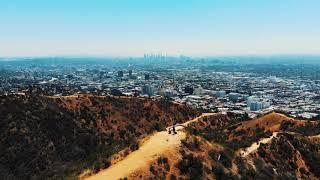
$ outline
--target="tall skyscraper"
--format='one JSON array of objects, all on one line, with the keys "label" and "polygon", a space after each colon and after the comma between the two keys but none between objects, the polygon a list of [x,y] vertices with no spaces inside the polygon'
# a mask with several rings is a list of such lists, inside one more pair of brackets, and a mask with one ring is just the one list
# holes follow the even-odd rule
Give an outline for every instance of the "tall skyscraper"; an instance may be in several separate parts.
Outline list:
[{"label": "tall skyscraper", "polygon": [[145,80],[150,80],[150,75],[149,74],[145,74]]},{"label": "tall skyscraper", "polygon": [[123,77],[123,71],[118,71],[118,77]]}]

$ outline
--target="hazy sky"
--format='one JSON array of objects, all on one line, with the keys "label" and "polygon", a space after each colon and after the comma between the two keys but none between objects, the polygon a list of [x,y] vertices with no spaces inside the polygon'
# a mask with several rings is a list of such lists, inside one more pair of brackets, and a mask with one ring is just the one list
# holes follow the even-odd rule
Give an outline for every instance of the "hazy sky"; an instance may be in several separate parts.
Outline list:
[{"label": "hazy sky", "polygon": [[0,56],[36,56],[59,55],[142,55],[149,52],[159,52],[173,54],[197,55],[238,54],[320,54],[320,0],[50,0],[0,0]]}]

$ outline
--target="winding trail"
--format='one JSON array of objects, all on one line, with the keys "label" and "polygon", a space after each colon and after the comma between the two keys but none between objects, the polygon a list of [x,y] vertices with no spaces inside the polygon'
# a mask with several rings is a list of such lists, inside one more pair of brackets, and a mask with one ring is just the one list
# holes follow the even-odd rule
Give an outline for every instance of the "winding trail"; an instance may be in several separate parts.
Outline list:
[{"label": "winding trail", "polygon": [[[247,156],[251,153],[255,151],[257,151],[260,146],[261,143],[265,144],[271,141],[273,138],[277,137],[277,136],[279,132],[273,132],[272,136],[271,137],[262,139],[258,141],[258,143],[254,142],[251,146],[241,150],[240,153],[242,157],[246,157]],[[320,133],[319,135],[309,136],[311,138],[320,138]],[[292,132],[286,132],[284,133],[293,134],[293,135],[298,133]]]},{"label": "winding trail", "polygon": [[265,144],[266,143],[270,142],[273,138],[277,137],[278,132],[273,132],[272,136],[268,138],[264,138],[260,140],[259,141],[254,143],[249,147],[245,148],[245,149],[240,151],[242,157],[245,157],[251,153],[255,151],[259,148],[261,143]]},{"label": "winding trail", "polygon": [[310,137],[315,138],[320,138],[320,134],[314,136],[310,136]]},{"label": "winding trail", "polygon": [[[177,148],[180,146],[182,140],[186,138],[186,133],[180,130],[184,129],[188,124],[189,124],[199,120],[202,117],[214,115],[216,113],[205,113],[200,116],[184,123],[176,125],[176,130],[178,131],[176,135],[169,134],[165,131],[158,132],[154,134],[135,151],[130,154],[122,160],[106,169],[99,172],[98,173],[87,178],[89,180],[110,180],[123,178],[140,169],[148,167],[149,163],[155,160],[162,154],[166,151]],[[166,129],[171,128],[170,126]]]}]

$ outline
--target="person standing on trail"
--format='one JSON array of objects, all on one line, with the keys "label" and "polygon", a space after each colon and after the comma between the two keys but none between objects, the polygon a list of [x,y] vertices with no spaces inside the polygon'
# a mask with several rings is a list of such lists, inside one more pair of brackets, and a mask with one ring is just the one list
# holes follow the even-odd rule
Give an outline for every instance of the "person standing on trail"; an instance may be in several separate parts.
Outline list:
[{"label": "person standing on trail", "polygon": [[178,133],[176,131],[175,129],[176,123],[174,121],[172,129],[173,133],[173,135]]},{"label": "person standing on trail", "polygon": [[170,128],[169,126],[168,130],[168,134],[171,134],[171,130],[173,135],[176,134],[177,134],[176,129],[175,130],[176,123],[173,123],[172,127]]}]

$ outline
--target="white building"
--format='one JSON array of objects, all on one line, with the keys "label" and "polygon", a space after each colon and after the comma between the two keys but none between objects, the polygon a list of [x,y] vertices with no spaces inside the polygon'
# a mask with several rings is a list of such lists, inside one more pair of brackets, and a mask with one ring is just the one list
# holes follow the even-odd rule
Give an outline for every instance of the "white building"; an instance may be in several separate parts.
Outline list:
[{"label": "white building", "polygon": [[257,111],[270,107],[270,105],[271,105],[269,101],[265,99],[252,96],[250,96],[247,101],[247,105],[250,109],[252,111]]}]

